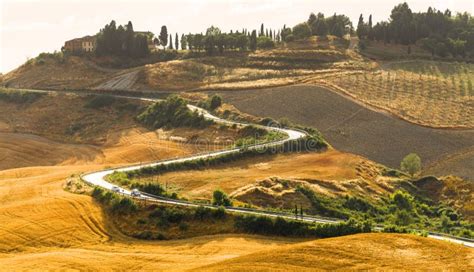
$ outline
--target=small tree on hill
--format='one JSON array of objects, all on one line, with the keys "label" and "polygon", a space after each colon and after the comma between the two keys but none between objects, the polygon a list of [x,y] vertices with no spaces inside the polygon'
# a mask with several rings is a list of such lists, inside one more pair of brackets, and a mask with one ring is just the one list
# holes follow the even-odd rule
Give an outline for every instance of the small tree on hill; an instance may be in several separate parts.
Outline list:
[{"label": "small tree on hill", "polygon": [[187,40],[185,35],[183,34],[182,33],[181,40],[181,48],[182,50],[186,50],[187,48]]},{"label": "small tree on hill", "polygon": [[164,24],[161,28],[161,29],[159,37],[160,43],[163,47],[163,49],[165,49],[167,44],[168,44],[168,35],[167,28]]},{"label": "small tree on hill", "polygon": [[172,51],[173,47],[173,43],[172,36],[173,35],[169,34],[169,49],[171,49]]},{"label": "small tree on hill", "polygon": [[213,95],[210,100],[210,102],[209,106],[211,110],[215,110],[216,109],[222,105],[222,98],[218,95]]},{"label": "small tree on hill", "polygon": [[232,202],[224,192],[220,190],[217,190],[213,192],[213,199],[212,203],[213,205],[224,206],[232,206]]},{"label": "small tree on hill", "polygon": [[250,36],[250,42],[249,44],[250,50],[255,51],[257,48],[257,35],[256,30],[253,30]]},{"label": "small tree on hill", "polygon": [[413,178],[421,169],[421,161],[420,157],[416,154],[412,153],[403,158],[400,168],[403,172],[409,173]]},{"label": "small tree on hill", "polygon": [[178,50],[179,50],[179,44],[178,33],[176,33],[175,36],[175,49]]}]

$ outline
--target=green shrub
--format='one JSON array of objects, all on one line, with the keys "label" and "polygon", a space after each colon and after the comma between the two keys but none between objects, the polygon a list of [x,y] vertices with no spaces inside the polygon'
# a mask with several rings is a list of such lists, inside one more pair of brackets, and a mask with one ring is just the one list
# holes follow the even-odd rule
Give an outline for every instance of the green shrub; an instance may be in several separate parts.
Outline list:
[{"label": "green shrub", "polygon": [[261,36],[257,38],[257,47],[260,49],[269,49],[275,47],[275,43],[274,42],[271,38],[265,36]]},{"label": "green shrub", "polygon": [[194,218],[201,220],[204,220],[210,218],[212,215],[212,210],[209,208],[201,206],[200,206],[196,208],[194,212]]},{"label": "green shrub", "polygon": [[403,158],[403,159],[401,163],[400,169],[405,172],[410,174],[412,177],[416,174],[421,171],[421,161],[420,157],[416,154],[412,153]]},{"label": "green shrub", "polygon": [[34,102],[44,95],[46,94],[44,93],[34,92],[20,91],[14,90],[0,89],[0,100],[2,100],[6,102],[20,104],[29,104]]},{"label": "green shrub", "polygon": [[279,217],[275,219],[266,216],[247,215],[243,216],[237,216],[235,220],[235,227],[240,230],[248,233],[274,235],[307,237],[311,236],[316,237],[331,237],[371,231],[371,225],[369,221],[359,222],[352,219],[345,222],[326,224],[315,224],[301,221],[289,220]]},{"label": "green shrub", "polygon": [[217,219],[222,219],[226,217],[226,213],[225,208],[221,207],[219,207],[219,208],[212,211],[213,217]]},{"label": "green shrub", "polygon": [[413,197],[408,193],[398,190],[392,194],[391,197],[392,202],[396,205],[399,209],[410,210],[413,208],[412,201],[413,203]]},{"label": "green shrub", "polygon": [[114,183],[117,183],[121,185],[128,185],[130,184],[130,180],[125,172],[114,171],[113,173],[107,176],[107,179],[110,181]]},{"label": "green shrub", "polygon": [[112,203],[112,212],[122,214],[126,214],[137,211],[137,207],[134,201],[129,198],[124,197],[124,198],[119,199],[115,199]]},{"label": "green shrub", "polygon": [[156,129],[166,127],[206,127],[213,123],[211,120],[207,120],[200,114],[198,112],[192,111],[188,108],[185,100],[177,96],[174,95],[167,98],[165,101],[157,102],[147,107],[146,110],[137,116],[137,120],[151,129]]},{"label": "green shrub", "polygon": [[220,190],[215,190],[213,193],[213,198],[212,203],[213,205],[224,206],[232,206],[232,202],[224,192]]},{"label": "green shrub", "polygon": [[221,96],[217,95],[213,95],[210,99],[209,106],[210,110],[214,110],[218,108],[222,105],[222,100]]},{"label": "green shrub", "polygon": [[134,183],[130,186],[134,189],[138,189],[140,191],[151,194],[159,196],[164,196],[166,195],[165,191],[161,185],[156,183],[148,183],[142,184],[138,183]]}]

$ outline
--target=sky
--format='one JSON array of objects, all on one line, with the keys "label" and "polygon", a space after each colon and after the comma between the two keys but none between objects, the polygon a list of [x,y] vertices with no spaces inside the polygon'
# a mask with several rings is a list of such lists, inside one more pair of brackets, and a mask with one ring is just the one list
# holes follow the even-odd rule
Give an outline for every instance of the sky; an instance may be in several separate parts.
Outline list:
[{"label": "sky", "polygon": [[[291,26],[306,20],[311,12],[322,12],[329,16],[335,13],[348,15],[355,26],[361,12],[366,19],[372,13],[374,23],[388,18],[392,8],[404,0],[236,0],[88,0],[0,0],[0,73],[6,73],[42,52],[52,52],[61,48],[66,40],[96,33],[106,24],[113,20],[120,24],[125,24],[131,20],[136,31],[149,31],[158,34],[162,25],[166,25],[170,33],[186,33],[205,32],[206,28],[213,25],[224,31],[246,28],[250,30],[259,28],[262,22],[266,28],[280,29],[284,24]],[[429,6],[442,10],[449,8],[452,12],[467,11],[474,14],[474,0],[406,0],[413,11],[426,11]]]}]

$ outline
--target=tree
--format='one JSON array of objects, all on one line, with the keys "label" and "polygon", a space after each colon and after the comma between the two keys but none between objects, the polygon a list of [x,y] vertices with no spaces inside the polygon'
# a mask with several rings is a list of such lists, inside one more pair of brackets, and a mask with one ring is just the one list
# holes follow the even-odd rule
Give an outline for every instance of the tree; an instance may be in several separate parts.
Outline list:
[{"label": "tree", "polygon": [[372,13],[369,17],[369,20],[367,29],[367,33],[368,39],[372,40],[374,39],[373,26],[372,17]]},{"label": "tree", "polygon": [[415,174],[417,174],[421,169],[421,161],[420,157],[416,154],[415,153],[411,153],[402,159],[400,169],[405,172],[409,173],[413,178]]},{"label": "tree", "polygon": [[211,98],[209,106],[211,110],[215,110],[216,109],[222,105],[222,100],[221,96],[217,95],[213,95]]},{"label": "tree", "polygon": [[321,19],[321,17],[318,17],[318,19],[312,23],[311,27],[312,35],[315,35],[323,37],[327,36],[328,32],[328,26],[326,20],[325,21],[324,16],[323,14]]},{"label": "tree", "polygon": [[282,41],[286,42],[288,41],[287,38],[289,35],[292,35],[292,31],[291,28],[286,28],[286,27],[285,25],[281,31],[281,35]]},{"label": "tree", "polygon": [[182,50],[186,50],[187,48],[187,43],[186,36],[183,34],[182,33],[181,40],[181,48]]},{"label": "tree", "polygon": [[178,33],[176,33],[175,36],[175,49],[178,50],[179,48],[179,44]]},{"label": "tree", "polygon": [[249,44],[250,50],[255,51],[257,48],[257,37],[256,30],[253,30],[250,37],[250,46]]},{"label": "tree", "polygon": [[167,28],[164,24],[161,28],[161,29],[159,37],[160,43],[163,47],[163,49],[165,49],[167,44],[168,44],[168,35]]},{"label": "tree", "polygon": [[359,38],[359,39],[363,39],[366,35],[366,26],[364,22],[363,15],[361,14],[359,18],[357,29],[357,34]]},{"label": "tree", "polygon": [[260,30],[259,37],[262,36],[264,36],[264,25],[262,22]]},{"label": "tree", "polygon": [[257,47],[261,49],[264,49],[273,48],[275,45],[274,41],[268,37],[264,36],[261,36],[257,38]]},{"label": "tree", "polygon": [[232,202],[224,192],[220,190],[215,190],[213,193],[213,198],[212,203],[213,205],[222,206],[232,206]]},{"label": "tree", "polygon": [[311,29],[307,23],[300,23],[294,27],[292,32],[296,39],[305,39],[311,36]]},{"label": "tree", "polygon": [[169,49],[171,49],[172,51],[173,47],[173,43],[172,36],[173,35],[169,34]]}]

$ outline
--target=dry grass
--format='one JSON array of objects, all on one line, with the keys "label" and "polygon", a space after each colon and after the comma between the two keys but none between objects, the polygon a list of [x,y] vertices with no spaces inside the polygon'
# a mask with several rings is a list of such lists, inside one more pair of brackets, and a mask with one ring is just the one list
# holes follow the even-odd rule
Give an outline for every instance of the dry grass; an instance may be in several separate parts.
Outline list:
[{"label": "dry grass", "polygon": [[199,268],[198,270],[213,271],[241,271],[251,267],[252,271],[300,271],[355,270],[418,270],[422,268],[430,270],[471,270],[474,266],[474,250],[447,243],[411,235],[385,234],[359,234],[351,236],[325,239],[287,246],[281,249],[250,254],[213,265]]},{"label": "dry grass", "polygon": [[91,87],[99,83],[109,77],[113,74],[102,69],[98,69],[88,61],[82,58],[74,56],[70,56],[61,61],[51,57],[39,58],[28,62],[7,74],[3,78],[3,84],[8,84],[9,87],[24,88],[51,89],[61,89],[65,88],[72,89],[83,89]]},{"label": "dry grass", "polygon": [[472,84],[474,77],[474,70],[472,64],[466,64],[418,61],[387,64],[380,71],[372,72],[356,73],[351,75],[337,76],[325,79],[330,83],[337,86],[336,90],[346,93],[370,105],[387,110],[411,122],[427,126],[449,128],[474,128],[474,90]]},{"label": "dry grass", "polygon": [[[169,190],[176,192],[180,195],[190,199],[208,200],[212,198],[212,192],[217,189],[221,189],[241,201],[261,206],[272,206],[271,203],[278,203],[285,207],[291,204],[294,197],[294,189],[297,184],[307,186],[319,193],[333,197],[348,194],[371,194],[374,198],[385,193],[393,187],[390,180],[379,177],[380,173],[377,165],[360,157],[334,150],[321,153],[286,154],[272,156],[266,156],[259,158],[252,158],[204,170],[194,170],[168,173],[158,176],[142,178],[137,182],[158,182],[167,186]],[[273,177],[279,177],[274,180],[287,180],[294,184],[287,191],[281,190],[281,184],[273,184]]]}]

